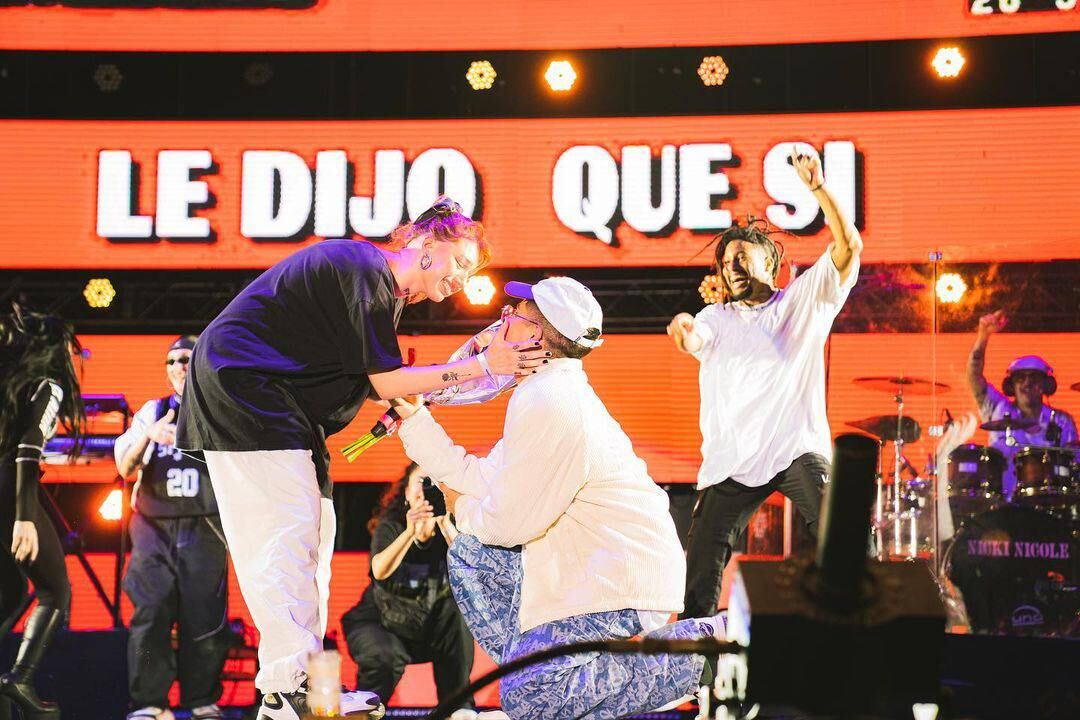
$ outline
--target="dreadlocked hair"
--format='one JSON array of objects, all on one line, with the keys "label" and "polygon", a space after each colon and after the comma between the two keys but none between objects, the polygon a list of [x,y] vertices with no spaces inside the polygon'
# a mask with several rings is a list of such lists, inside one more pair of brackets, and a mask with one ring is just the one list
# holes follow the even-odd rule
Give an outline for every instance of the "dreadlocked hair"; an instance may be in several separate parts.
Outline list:
[{"label": "dreadlocked hair", "polygon": [[759,245],[765,248],[768,259],[772,264],[771,273],[774,283],[778,277],[785,252],[784,244],[772,236],[784,232],[773,228],[766,219],[748,216],[745,224],[739,224],[737,220],[733,225],[714,237],[710,244],[715,243],[714,267],[718,272],[722,267],[722,262],[726,248],[731,242],[738,241]]},{"label": "dreadlocked hair", "polygon": [[79,387],[78,373],[72,360],[73,353],[81,357],[81,347],[70,324],[55,316],[26,311],[16,305],[10,315],[0,317],[0,377],[4,378],[0,392],[0,452],[10,450],[17,441],[24,406],[42,379],[54,380],[62,389],[64,394],[59,413],[59,420],[66,433],[75,439],[76,444],[71,456],[77,455],[86,426],[85,410]]}]

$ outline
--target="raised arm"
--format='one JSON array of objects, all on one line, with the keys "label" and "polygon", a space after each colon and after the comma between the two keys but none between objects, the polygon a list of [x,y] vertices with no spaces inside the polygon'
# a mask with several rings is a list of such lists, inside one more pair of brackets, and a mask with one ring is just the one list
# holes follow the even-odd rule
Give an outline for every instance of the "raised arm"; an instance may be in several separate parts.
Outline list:
[{"label": "raised arm", "polygon": [[826,224],[832,236],[831,255],[834,265],[839,272],[841,285],[846,282],[848,275],[856,260],[860,257],[863,247],[861,236],[850,220],[844,217],[834,197],[825,185],[822,171],[819,159],[815,156],[797,154],[793,148],[791,157],[791,161],[800,179],[811,190],[824,213]]},{"label": "raised arm", "polygon": [[990,336],[1005,327],[1007,320],[1002,309],[980,317],[976,340],[969,354],[967,373],[969,385],[978,404],[981,408],[986,398],[988,384],[984,375],[985,353]]}]

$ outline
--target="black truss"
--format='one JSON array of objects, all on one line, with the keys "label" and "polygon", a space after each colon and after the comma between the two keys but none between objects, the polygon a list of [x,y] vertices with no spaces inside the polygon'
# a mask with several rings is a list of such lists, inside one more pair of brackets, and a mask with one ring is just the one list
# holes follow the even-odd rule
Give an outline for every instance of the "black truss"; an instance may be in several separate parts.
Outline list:
[{"label": "black truss", "polygon": [[[199,332],[259,271],[0,271],[0,304],[16,299],[34,309],[59,314],[73,321],[80,332],[134,334]],[[973,330],[980,314],[1003,307],[1010,316],[1010,330],[1028,332],[1080,332],[1080,260],[1039,263],[965,264],[940,269],[962,274],[969,287],[960,305],[937,304],[939,329],[944,332],[967,332]],[[531,282],[553,274],[569,274],[588,284],[604,309],[606,333],[661,333],[672,317],[679,312],[696,312],[704,306],[697,289],[708,270],[707,266],[666,268],[606,268],[491,271],[497,284],[509,278]],[[926,264],[869,264],[862,267],[859,281],[834,326],[835,332],[926,332],[932,328],[934,268]],[[442,303],[421,303],[407,308],[399,329],[404,334],[450,334],[472,332],[495,318],[507,298],[498,293],[491,305],[480,307],[470,305],[462,294]],[[81,293],[90,277],[108,277],[118,293],[110,308],[90,309]]]}]

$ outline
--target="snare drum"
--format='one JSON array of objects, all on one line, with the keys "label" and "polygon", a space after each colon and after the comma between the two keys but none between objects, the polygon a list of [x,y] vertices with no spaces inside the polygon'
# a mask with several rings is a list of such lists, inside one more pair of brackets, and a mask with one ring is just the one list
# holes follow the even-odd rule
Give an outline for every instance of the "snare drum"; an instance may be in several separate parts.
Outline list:
[{"label": "snare drum", "polygon": [[1071,449],[1056,447],[1026,446],[1018,450],[1014,458],[1014,463],[1017,483],[1012,500],[1019,504],[1041,507],[1060,507],[1075,503],[1080,497],[1080,485],[1077,481],[1075,452]]},{"label": "snare drum", "polygon": [[1004,456],[1000,451],[994,448],[975,444],[965,444],[957,447],[949,454],[948,465],[948,492],[955,511],[967,514],[984,511],[1002,502],[1003,498],[1002,478],[1006,464]]}]

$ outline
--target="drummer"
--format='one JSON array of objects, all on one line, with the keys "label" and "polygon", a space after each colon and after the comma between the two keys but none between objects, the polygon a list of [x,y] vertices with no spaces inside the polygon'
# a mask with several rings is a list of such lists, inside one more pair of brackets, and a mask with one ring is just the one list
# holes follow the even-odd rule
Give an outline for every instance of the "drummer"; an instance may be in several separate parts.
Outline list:
[{"label": "drummer", "polygon": [[[968,364],[968,379],[984,423],[1011,419],[1028,426],[1005,431],[991,431],[989,435],[991,445],[1003,453],[1006,463],[1003,479],[1003,492],[1010,499],[1017,484],[1013,459],[1017,451],[1026,446],[1064,446],[1075,445],[1077,441],[1077,429],[1071,414],[1045,404],[1045,397],[1053,394],[1058,386],[1050,365],[1041,357],[1030,355],[1016,358],[1009,366],[1000,390],[988,382],[984,375],[985,353],[990,336],[1005,327],[1007,320],[1002,309],[982,317],[979,322],[977,337],[970,353]],[[1036,424],[1028,425],[1033,420]]]}]

